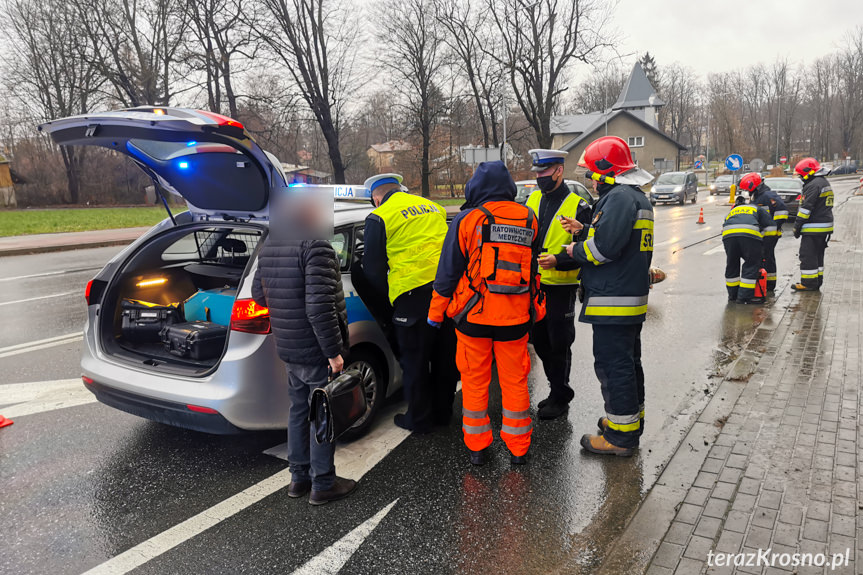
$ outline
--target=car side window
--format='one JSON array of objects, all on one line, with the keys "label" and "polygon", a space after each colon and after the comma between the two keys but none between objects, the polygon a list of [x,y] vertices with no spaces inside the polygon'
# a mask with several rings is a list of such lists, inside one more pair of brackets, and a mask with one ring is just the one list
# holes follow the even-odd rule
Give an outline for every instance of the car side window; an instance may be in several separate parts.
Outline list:
[{"label": "car side window", "polygon": [[340,268],[343,273],[350,269],[352,246],[351,242],[352,238],[352,230],[348,228],[343,228],[335,231],[331,244],[335,251],[339,259]]}]

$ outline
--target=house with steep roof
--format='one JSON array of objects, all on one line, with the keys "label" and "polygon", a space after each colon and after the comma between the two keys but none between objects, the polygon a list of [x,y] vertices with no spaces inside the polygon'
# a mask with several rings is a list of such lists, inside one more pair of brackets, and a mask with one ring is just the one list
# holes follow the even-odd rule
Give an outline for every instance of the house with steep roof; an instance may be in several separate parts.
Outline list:
[{"label": "house with steep roof", "polygon": [[620,137],[629,144],[634,160],[645,170],[656,173],[677,169],[680,152],[686,148],[666,134],[658,125],[658,112],[665,103],[659,98],[639,62],[636,62],[630,75],[626,81],[617,100],[610,109],[585,114],[556,116],[552,117],[551,126],[554,148],[569,152],[565,175],[570,179],[584,175],[584,169],[576,166],[588,143],[601,136],[612,135]]},{"label": "house with steep roof", "polygon": [[402,140],[391,140],[386,142],[371,145],[367,150],[367,154],[371,167],[379,173],[393,171],[396,167],[398,158],[407,154],[413,151],[411,144]]}]

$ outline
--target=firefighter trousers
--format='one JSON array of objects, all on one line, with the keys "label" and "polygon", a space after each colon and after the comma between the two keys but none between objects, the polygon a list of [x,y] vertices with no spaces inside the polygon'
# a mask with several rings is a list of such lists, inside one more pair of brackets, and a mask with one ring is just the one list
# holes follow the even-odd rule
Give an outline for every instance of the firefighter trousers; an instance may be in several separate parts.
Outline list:
[{"label": "firefighter trousers", "polygon": [[595,373],[600,381],[608,425],[603,435],[608,442],[616,446],[630,448],[638,446],[643,424],[645,395],[644,376],[641,360],[641,336],[642,323],[627,325],[613,325],[593,324],[593,347]]},{"label": "firefighter trousers", "polygon": [[575,306],[577,290],[577,285],[541,285],[546,299],[546,315],[544,319],[536,323],[531,334],[531,342],[537,355],[542,362],[544,372],[548,380],[550,388],[550,397],[553,401],[567,404],[574,398],[574,392],[569,382],[572,362],[572,353],[571,349],[575,339]]},{"label": "firefighter trousers", "polygon": [[479,451],[489,446],[493,440],[488,410],[489,388],[492,376],[492,363],[496,361],[499,383],[501,388],[503,411],[501,437],[513,455],[520,456],[528,452],[532,430],[532,421],[529,413],[530,401],[527,380],[530,369],[530,357],[527,349],[528,333],[521,338],[509,341],[501,341],[491,338],[469,336],[457,330],[456,363],[461,374],[463,407],[463,430],[465,443],[470,450]]},{"label": "firefighter trousers", "polygon": [[775,253],[775,249],[778,242],[779,236],[765,236],[762,241],[762,253],[763,267],[767,273],[766,284],[766,289],[774,292],[777,280],[777,267]]},{"label": "firefighter trousers", "polygon": [[756,283],[759,279],[762,262],[762,241],[754,237],[730,236],[723,239],[723,242],[727,257],[725,279],[729,301],[745,302],[753,298]]},{"label": "firefighter trousers", "polygon": [[808,288],[820,288],[823,282],[824,266],[824,256],[827,245],[828,235],[802,234],[801,239],[799,254],[801,274],[801,283]]}]

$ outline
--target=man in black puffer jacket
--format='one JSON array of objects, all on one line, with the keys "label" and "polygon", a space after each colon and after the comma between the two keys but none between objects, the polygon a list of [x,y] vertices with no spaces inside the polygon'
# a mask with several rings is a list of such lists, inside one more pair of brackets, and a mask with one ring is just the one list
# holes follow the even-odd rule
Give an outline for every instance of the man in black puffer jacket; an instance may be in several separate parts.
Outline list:
[{"label": "man in black puffer jacket", "polygon": [[328,241],[321,239],[298,239],[298,237],[315,237],[312,233],[292,236],[271,229],[271,233],[262,247],[252,288],[252,295],[257,304],[269,308],[271,324],[279,356],[287,365],[289,392],[291,402],[288,427],[288,459],[293,478],[287,494],[295,499],[311,492],[310,504],[320,505],[346,496],[354,490],[357,482],[335,476],[334,443],[319,443],[311,436],[309,420],[309,399],[313,389],[326,385],[328,380],[328,362],[333,374],[341,371],[344,364],[342,352],[348,347],[346,306],[336,252]]}]

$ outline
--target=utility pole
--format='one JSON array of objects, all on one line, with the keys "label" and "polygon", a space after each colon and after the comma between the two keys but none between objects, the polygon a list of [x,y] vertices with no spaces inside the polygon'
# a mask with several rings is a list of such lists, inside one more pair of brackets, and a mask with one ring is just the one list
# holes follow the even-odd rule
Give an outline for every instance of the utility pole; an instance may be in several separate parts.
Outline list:
[{"label": "utility pole", "polygon": [[501,93],[502,113],[502,129],[503,131],[501,153],[501,160],[507,167],[507,115],[506,96],[505,89],[502,89]]},{"label": "utility pole", "polygon": [[780,129],[780,120],[782,97],[779,93],[777,101],[777,123],[776,128],[777,132],[776,137],[776,148],[775,165],[779,165],[780,151],[779,153]]}]

